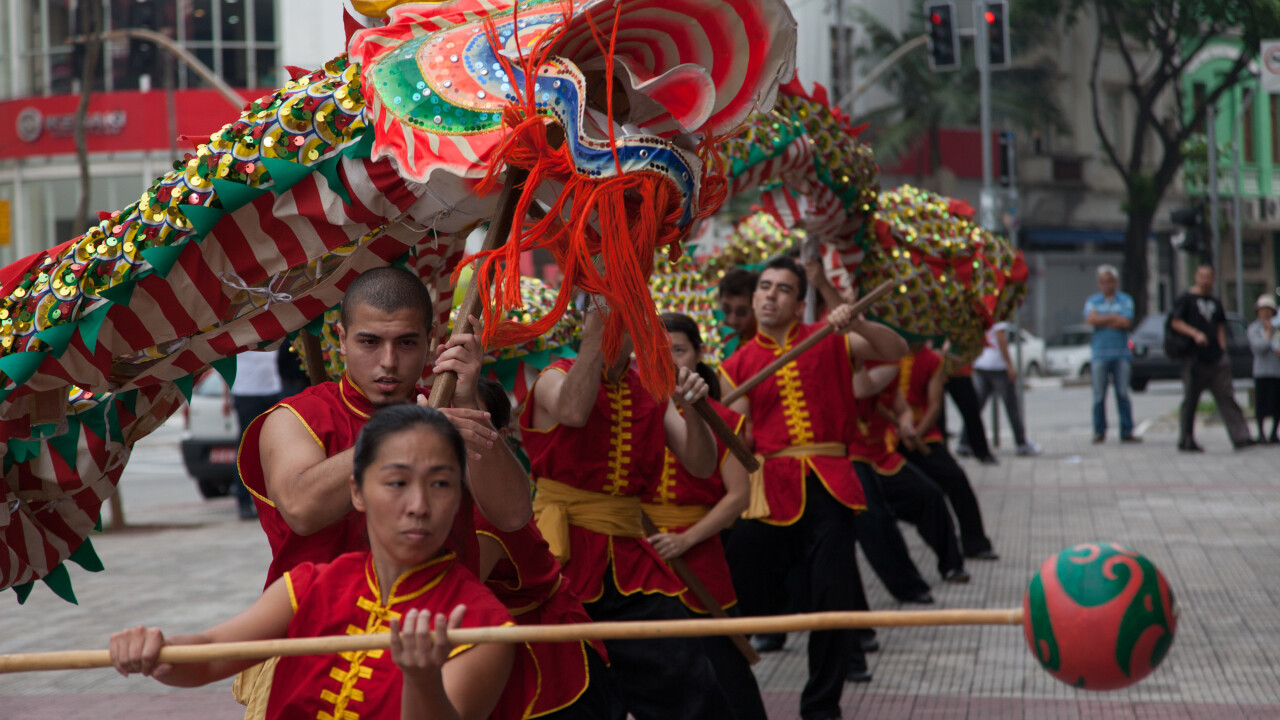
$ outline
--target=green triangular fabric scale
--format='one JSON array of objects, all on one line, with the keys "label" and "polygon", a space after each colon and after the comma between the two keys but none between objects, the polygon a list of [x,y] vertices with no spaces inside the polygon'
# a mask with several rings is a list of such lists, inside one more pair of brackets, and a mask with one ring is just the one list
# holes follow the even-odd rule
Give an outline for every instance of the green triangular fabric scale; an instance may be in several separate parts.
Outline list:
[{"label": "green triangular fabric scale", "polygon": [[323,328],[325,323],[325,318],[323,314],[303,326],[302,330],[316,337],[322,337]]},{"label": "green triangular fabric scale", "polygon": [[354,160],[371,158],[373,143],[374,145],[375,135],[370,129],[366,127],[358,141],[344,148],[341,153],[343,155]]},{"label": "green triangular fabric scale", "polygon": [[45,352],[28,351],[9,355],[0,359],[0,371],[17,385],[22,385],[33,375],[48,353]]},{"label": "green triangular fabric scale", "polygon": [[107,421],[106,417],[107,403],[104,402],[85,412],[76,415],[83,427],[95,436],[105,440],[107,435]]},{"label": "green triangular fabric scale", "polygon": [[532,352],[523,358],[524,362],[540,371],[546,368],[551,363],[551,356],[548,350]]},{"label": "green triangular fabric scale", "polygon": [[213,229],[226,213],[224,210],[200,205],[181,205],[181,211],[191,223],[198,238],[206,235]]},{"label": "green triangular fabric scale", "polygon": [[40,448],[40,442],[35,440],[29,440],[9,439],[7,445],[9,454],[13,459],[15,463],[22,463],[35,458],[39,456]]},{"label": "green triangular fabric scale", "polygon": [[98,292],[100,296],[113,302],[127,307],[136,284],[137,280],[132,280],[116,284],[111,288]]},{"label": "green triangular fabric scale", "polygon": [[508,391],[514,391],[516,375],[519,369],[520,363],[518,360],[501,360],[495,362],[492,370],[497,377],[498,382]]},{"label": "green triangular fabric scale", "polygon": [[55,452],[73,468],[76,464],[76,457],[80,436],[81,424],[79,420],[73,417],[67,417],[68,427],[67,432],[48,438],[47,442],[51,450]]},{"label": "green triangular fabric scale", "polygon": [[19,585],[12,586],[17,596],[19,604],[24,604],[31,592],[34,586],[34,581]]},{"label": "green triangular fabric scale", "polygon": [[337,170],[337,166],[340,159],[340,155],[336,154],[314,166],[315,170],[325,177],[330,190],[336,194],[348,205],[352,204],[351,198],[347,189],[343,184]]},{"label": "green triangular fabric scale", "polygon": [[240,183],[224,180],[220,178],[213,178],[212,183],[215,192],[224,210],[228,212],[233,212],[249,204],[269,191],[263,188],[254,188]]},{"label": "green triangular fabric scale", "polygon": [[69,344],[77,328],[77,324],[73,322],[68,322],[61,325],[54,326],[37,332],[36,336],[50,346],[53,357],[60,358]]},{"label": "green triangular fabric scale", "polygon": [[104,566],[89,538],[86,538],[76,550],[70,555],[69,560],[76,563],[84,569],[90,572],[99,572],[103,570]]},{"label": "green triangular fabric scale", "polygon": [[136,406],[138,391],[135,389],[118,395],[117,400],[130,415],[136,415]]},{"label": "green triangular fabric scale", "polygon": [[70,575],[64,564],[59,564],[41,580],[60,597],[69,602],[78,605],[78,601],[73,590]]},{"label": "green triangular fabric scale", "polygon": [[81,317],[77,323],[82,339],[86,347],[91,351],[95,349],[99,332],[109,310],[110,305],[104,305]]},{"label": "green triangular fabric scale", "polygon": [[294,162],[273,158],[262,158],[261,162],[269,174],[273,182],[271,190],[278,195],[283,193],[313,172],[312,168]]},{"label": "green triangular fabric scale", "polygon": [[103,532],[103,524],[101,515],[100,515],[95,523],[94,530],[98,532]]},{"label": "green triangular fabric scale", "polygon": [[231,356],[210,363],[211,367],[221,375],[228,387],[234,386],[238,365],[237,356]]},{"label": "green triangular fabric scale", "polygon": [[185,397],[188,403],[191,403],[194,381],[194,375],[187,375],[183,377],[173,381]]},{"label": "green triangular fabric scale", "polygon": [[152,247],[142,250],[140,254],[151,264],[155,273],[161,277],[166,277],[186,247],[186,242],[177,245]]}]

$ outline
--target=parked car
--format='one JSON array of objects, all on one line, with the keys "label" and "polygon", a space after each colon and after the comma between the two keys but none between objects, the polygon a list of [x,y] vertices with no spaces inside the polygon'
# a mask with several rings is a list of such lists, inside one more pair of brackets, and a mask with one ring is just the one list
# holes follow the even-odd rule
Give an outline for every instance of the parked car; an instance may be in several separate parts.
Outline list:
[{"label": "parked car", "polygon": [[1065,375],[1069,377],[1087,377],[1090,373],[1092,327],[1086,324],[1069,326],[1047,341],[1046,358],[1046,368],[1050,375]]},{"label": "parked car", "polygon": [[[1046,345],[1043,339],[1024,329],[1020,329],[1022,341],[1020,368],[1020,377],[1038,377],[1044,375],[1047,367],[1046,356]],[[1009,355],[1017,362],[1017,348],[1010,336]]]},{"label": "parked car", "polygon": [[[1145,390],[1149,381],[1157,379],[1181,379],[1182,361],[1169,358],[1164,351],[1164,337],[1167,314],[1153,314],[1143,319],[1131,335],[1131,345],[1133,353],[1133,361],[1130,385],[1133,390],[1141,392]],[[1227,349],[1234,378],[1252,378],[1252,356],[1247,339],[1245,322],[1236,313],[1227,313]]]},{"label": "parked car", "polygon": [[182,455],[188,474],[194,478],[203,497],[212,498],[226,496],[239,478],[236,463],[240,431],[227,384],[217,372],[209,372],[196,382],[185,416],[186,426],[181,443]]}]

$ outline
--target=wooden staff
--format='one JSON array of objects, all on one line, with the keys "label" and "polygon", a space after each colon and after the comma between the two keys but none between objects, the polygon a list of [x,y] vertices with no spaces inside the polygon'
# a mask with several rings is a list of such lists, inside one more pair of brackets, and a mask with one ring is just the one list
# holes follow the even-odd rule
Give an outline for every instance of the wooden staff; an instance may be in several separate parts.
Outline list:
[{"label": "wooden staff", "polygon": [[[750,378],[742,383],[720,401],[727,406],[744,396],[752,389],[773,375],[784,366],[793,361],[834,331],[834,326],[826,324]],[[891,292],[896,286],[894,281],[886,281],[852,304],[852,312],[855,317],[864,312],[877,300]]]},{"label": "wooden staff", "polygon": [[[506,179],[500,194],[494,217],[488,228],[480,252],[494,250],[503,245],[510,235],[517,203],[520,198],[523,184],[528,177],[528,170],[508,166]],[[456,314],[451,339],[472,332],[469,316],[478,314],[481,308],[479,267],[478,263]],[[453,372],[445,372],[434,379],[429,399],[430,406],[436,408],[448,406],[451,402],[457,385],[457,375]]]},{"label": "wooden staff", "polygon": [[[665,561],[712,617],[719,618],[729,617],[716,599],[698,576],[682,557],[675,557]],[[757,651],[753,648],[744,634],[729,634],[729,638],[751,665],[758,663],[761,659]],[[659,533],[659,529],[649,516],[642,512],[642,524],[646,535],[651,537]]]},{"label": "wooden staff", "polygon": [[310,383],[314,386],[326,382],[328,378],[328,374],[324,364],[322,351],[319,337],[303,329],[300,334],[305,355],[305,363]]},{"label": "wooden staff", "polygon": [[[448,631],[448,641],[456,645],[486,643],[577,642],[588,640],[644,639],[865,628],[980,625],[1017,625],[1022,623],[1023,611],[1019,608],[984,610],[876,611],[825,612],[767,617],[725,618],[610,622],[556,625],[523,625],[461,629]],[[159,663],[181,663],[259,659],[267,657],[309,655],[390,649],[389,633],[211,644],[166,646],[160,650]],[[0,655],[0,673],[111,667],[109,650],[76,650],[44,653]]]}]

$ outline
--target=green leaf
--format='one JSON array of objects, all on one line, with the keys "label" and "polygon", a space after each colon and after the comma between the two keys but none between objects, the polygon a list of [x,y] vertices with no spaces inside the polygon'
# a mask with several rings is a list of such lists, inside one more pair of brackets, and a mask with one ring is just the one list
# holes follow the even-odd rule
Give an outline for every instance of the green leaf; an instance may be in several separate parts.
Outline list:
[{"label": "green leaf", "polygon": [[99,572],[103,570],[104,566],[89,538],[86,538],[75,551],[70,555],[69,560],[76,563],[84,569],[90,572]]},{"label": "green leaf", "polygon": [[91,353],[95,349],[99,332],[111,305],[104,305],[81,317],[77,323],[82,339]]},{"label": "green leaf", "polygon": [[0,359],[0,372],[2,372],[17,385],[21,385],[28,381],[36,371],[48,353],[41,351],[27,351],[9,355]]},{"label": "green leaf", "polygon": [[19,585],[12,586],[17,596],[19,604],[25,604],[25,602],[29,596],[34,586],[34,581]]},{"label": "green leaf", "polygon": [[196,237],[201,238],[208,234],[226,214],[226,210],[200,205],[181,205],[181,211],[191,223]]},{"label": "green leaf", "polygon": [[113,302],[127,307],[137,282],[136,280],[127,281],[119,283],[105,290],[100,291],[99,295],[104,298]]},{"label": "green leaf", "polygon": [[263,188],[255,188],[236,182],[214,178],[212,184],[223,209],[227,212],[233,212],[251,203],[269,190]]},{"label": "green leaf", "polygon": [[337,171],[337,167],[341,157],[337,153],[329,158],[313,166],[315,170],[325,177],[329,189],[339,196],[347,205],[353,204],[348,190],[343,183]]},{"label": "green leaf", "polygon": [[172,381],[179,388],[189,404],[191,401],[194,382],[194,375],[187,375]]},{"label": "green leaf", "polygon": [[154,272],[162,278],[166,277],[188,244],[184,242],[176,245],[151,247],[141,251],[141,256],[151,264]]},{"label": "green leaf", "polygon": [[271,189],[277,195],[282,194],[313,172],[312,168],[293,162],[276,158],[261,158],[261,162],[268,172],[273,182]]},{"label": "green leaf", "polygon": [[69,602],[78,605],[78,601],[73,590],[70,575],[64,564],[59,564],[41,580],[60,597]]},{"label": "green leaf", "polygon": [[37,331],[36,336],[50,346],[53,357],[58,359],[62,356],[70,342],[77,328],[77,324],[72,321]]},{"label": "green leaf", "polygon": [[230,356],[210,363],[211,367],[223,378],[228,387],[234,386],[238,365],[237,356]]}]

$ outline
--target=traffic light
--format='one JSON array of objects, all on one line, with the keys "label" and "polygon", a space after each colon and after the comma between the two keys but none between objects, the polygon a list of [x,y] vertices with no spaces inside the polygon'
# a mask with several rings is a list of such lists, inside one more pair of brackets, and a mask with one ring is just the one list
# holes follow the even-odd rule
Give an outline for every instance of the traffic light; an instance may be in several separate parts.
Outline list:
[{"label": "traffic light", "polygon": [[1015,136],[1013,132],[1001,132],[999,138],[999,181],[1001,185],[1007,187],[1013,184],[1016,159]]},{"label": "traffic light", "polygon": [[993,69],[1009,67],[1010,63],[1009,40],[1009,26],[1006,2],[1002,0],[988,0],[985,4],[984,18],[987,27],[988,55],[989,67]]},{"label": "traffic light", "polygon": [[953,0],[942,0],[926,3],[924,9],[925,17],[929,24],[928,43],[931,69],[935,72],[953,70],[959,67],[958,38],[954,5]]},{"label": "traffic light", "polygon": [[[137,38],[131,38],[129,48],[129,66],[131,74],[138,75],[149,75],[154,72],[157,59],[157,47],[153,41]],[[158,15],[155,0],[133,0],[129,7],[129,28],[153,30],[157,28]]]},{"label": "traffic light", "polygon": [[1203,256],[1209,249],[1206,240],[1208,230],[1206,216],[1205,207],[1203,203],[1196,204],[1180,208],[1171,212],[1171,222],[1184,228],[1179,234],[1174,236],[1172,243],[1175,249]]}]

